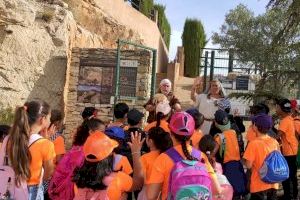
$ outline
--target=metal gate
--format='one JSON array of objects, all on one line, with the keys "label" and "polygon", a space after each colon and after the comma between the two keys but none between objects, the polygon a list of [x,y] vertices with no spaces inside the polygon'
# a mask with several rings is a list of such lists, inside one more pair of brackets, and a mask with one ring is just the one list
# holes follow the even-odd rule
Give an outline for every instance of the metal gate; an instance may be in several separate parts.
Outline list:
[{"label": "metal gate", "polygon": [[243,74],[256,74],[259,72],[257,68],[253,64],[249,63],[249,64],[242,63],[234,56],[233,52],[227,49],[204,48],[203,49],[203,55],[201,56],[200,65],[200,76],[203,76],[204,80],[204,85],[203,89],[205,90],[208,80],[213,80],[214,78],[218,78],[221,76],[226,76],[231,72],[240,72]]}]

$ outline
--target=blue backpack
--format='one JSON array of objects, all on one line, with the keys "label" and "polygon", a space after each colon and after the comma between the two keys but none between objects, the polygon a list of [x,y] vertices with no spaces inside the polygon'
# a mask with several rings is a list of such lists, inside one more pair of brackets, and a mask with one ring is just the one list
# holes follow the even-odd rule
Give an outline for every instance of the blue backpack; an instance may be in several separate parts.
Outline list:
[{"label": "blue backpack", "polygon": [[262,166],[259,171],[260,176],[262,181],[272,184],[273,183],[278,183],[284,181],[289,178],[289,168],[287,163],[280,151],[276,150],[274,151],[272,151],[266,158]]}]

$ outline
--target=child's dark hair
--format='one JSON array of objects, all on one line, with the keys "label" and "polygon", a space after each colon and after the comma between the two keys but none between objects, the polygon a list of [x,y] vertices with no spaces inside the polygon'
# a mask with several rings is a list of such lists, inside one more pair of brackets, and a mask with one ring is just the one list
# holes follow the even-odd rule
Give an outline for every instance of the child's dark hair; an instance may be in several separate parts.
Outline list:
[{"label": "child's dark hair", "polygon": [[32,102],[27,102],[21,107],[17,107],[14,118],[14,122],[9,134],[9,140],[10,148],[8,148],[8,152],[9,158],[11,162],[11,166],[15,172],[17,185],[22,180],[28,180],[31,176],[29,167],[31,160],[31,156],[28,145],[29,141],[30,130],[31,126],[37,122],[41,117],[45,117],[50,114],[51,110],[49,104],[43,101],[30,101]]},{"label": "child's dark hair", "polygon": [[188,136],[178,135],[174,133],[172,133],[176,140],[180,142],[181,144],[182,150],[184,154],[188,160],[198,160],[198,159],[193,157],[189,152],[187,148],[187,144],[185,144],[189,141],[190,141],[191,136]]},{"label": "child's dark hair", "polygon": [[76,146],[80,146],[84,145],[84,144],[86,140],[90,134],[89,132],[90,130],[95,131],[96,131],[99,126],[105,123],[102,122],[102,121],[96,118],[94,118],[88,119],[88,118],[83,121],[83,122],[77,129],[77,131],[74,137],[73,145]]},{"label": "child's dark hair", "polygon": [[105,123],[101,120],[97,118],[91,118],[91,119],[87,121],[87,125],[89,130],[94,131],[98,130],[101,125],[105,126]]},{"label": "child's dark hair", "polygon": [[267,114],[268,114],[270,110],[268,106],[267,105],[263,103],[258,103],[260,104],[253,105],[250,109],[250,113],[253,115],[257,115],[262,113]]},{"label": "child's dark hair", "polygon": [[129,108],[127,104],[125,103],[119,103],[115,105],[114,110],[114,115],[116,119],[120,119],[124,118],[127,113],[129,112]]},{"label": "child's dark hair", "polygon": [[214,150],[216,146],[216,143],[214,139],[211,135],[204,135],[201,139],[199,143],[199,150],[207,155],[208,159],[212,166],[216,165],[214,160],[211,156],[211,155]]},{"label": "child's dark hair", "polygon": [[4,138],[8,135],[11,128],[10,126],[6,125],[0,125],[0,142],[3,142]]},{"label": "child's dark hair", "polygon": [[151,139],[153,142],[155,146],[160,152],[161,153],[165,152],[167,150],[173,146],[173,144],[169,133],[165,132],[164,129],[163,129],[159,127],[154,127],[150,129],[148,133],[148,139]]},{"label": "child's dark hair", "polygon": [[165,118],[166,117],[168,116],[166,114],[165,116],[162,112],[158,112],[156,115],[156,127],[160,127],[161,120]]},{"label": "child's dark hair", "polygon": [[193,109],[189,109],[185,111],[192,116],[195,122],[195,129],[199,129],[204,122],[204,116],[197,110],[199,109],[191,108]]},{"label": "child's dark hair", "polygon": [[[102,160],[99,162],[90,162],[85,160],[83,166],[74,170],[73,177],[72,179],[78,188],[89,188],[94,190],[102,190],[106,189],[107,186],[103,183],[103,179],[107,176],[113,172],[113,155],[111,155],[106,158]],[[88,155],[92,158],[93,155]]]},{"label": "child's dark hair", "polygon": [[55,122],[59,122],[63,120],[63,116],[61,111],[59,110],[54,109],[54,110],[51,111],[51,116],[50,120],[51,124],[54,124]]}]

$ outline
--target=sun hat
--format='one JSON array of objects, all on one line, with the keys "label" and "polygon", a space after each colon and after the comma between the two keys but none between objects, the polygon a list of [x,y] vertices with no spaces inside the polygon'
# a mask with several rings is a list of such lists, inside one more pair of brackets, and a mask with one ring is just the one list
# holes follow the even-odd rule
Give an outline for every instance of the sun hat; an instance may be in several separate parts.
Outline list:
[{"label": "sun hat", "polygon": [[164,101],[159,103],[158,103],[156,107],[156,113],[159,113],[160,112],[164,114],[164,115],[168,115],[170,113],[171,109],[171,108],[168,101]]},{"label": "sun hat", "polygon": [[229,122],[228,113],[223,110],[217,110],[214,115],[215,117],[215,122],[220,125],[227,125]]},{"label": "sun hat", "polygon": [[251,117],[251,120],[253,124],[257,127],[264,129],[271,129],[273,125],[273,122],[272,117],[266,114],[258,114],[258,115]]},{"label": "sun hat", "polygon": [[[83,147],[83,151],[84,153],[85,159],[90,162],[98,162],[104,159],[109,156],[118,145],[118,141],[117,143],[116,141],[111,139],[102,132],[98,131],[96,131],[90,135],[87,139]],[[91,155],[95,158],[91,158],[90,156]]]},{"label": "sun hat", "polygon": [[189,136],[193,134],[194,132],[195,126],[195,122],[192,116],[189,114],[185,112],[176,112],[176,113],[172,115],[171,120],[169,126],[171,130],[174,134],[185,136]]}]

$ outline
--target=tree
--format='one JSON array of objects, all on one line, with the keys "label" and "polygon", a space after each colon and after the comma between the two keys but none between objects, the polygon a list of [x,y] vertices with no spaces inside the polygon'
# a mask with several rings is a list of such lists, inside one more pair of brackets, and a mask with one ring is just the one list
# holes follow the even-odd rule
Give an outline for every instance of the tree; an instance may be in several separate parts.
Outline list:
[{"label": "tree", "polygon": [[194,19],[186,19],[182,36],[182,40],[183,44],[185,57],[184,66],[184,75],[188,77],[194,77],[199,76],[200,59],[202,54],[202,48],[204,48],[206,44],[206,35],[202,24],[200,20]]},{"label": "tree", "polygon": [[165,6],[159,4],[155,4],[154,7],[155,11],[156,9],[158,13],[158,27],[164,40],[167,47],[169,50],[170,41],[171,31],[171,27],[167,18],[165,14]]},{"label": "tree", "polygon": [[150,17],[152,11],[154,7],[153,2],[153,0],[133,0],[131,1],[132,7],[133,7],[138,10],[142,13],[148,17]]},{"label": "tree", "polygon": [[285,14],[285,21],[283,25],[278,32],[276,37],[273,42],[274,43],[278,43],[282,42],[287,35],[296,33],[294,32],[299,28],[300,24],[300,1],[298,0],[270,0],[268,4],[268,8],[275,9],[280,9],[284,10]]},{"label": "tree", "polygon": [[292,34],[285,35],[283,39],[280,40],[280,43],[274,42],[278,37],[278,31],[284,26],[286,14],[283,9],[274,8],[269,10],[264,14],[256,16],[245,6],[241,4],[227,14],[225,18],[225,21],[221,28],[220,33],[214,33],[212,39],[215,44],[219,44],[223,48],[231,49],[240,62],[245,63],[251,63],[259,69],[261,78],[256,86],[256,90],[252,96],[254,98],[258,96],[263,97],[274,98],[282,96],[288,96],[291,94],[290,90],[294,88],[297,81],[300,77],[300,59],[299,55],[300,51],[299,35],[300,31],[299,29]]}]

